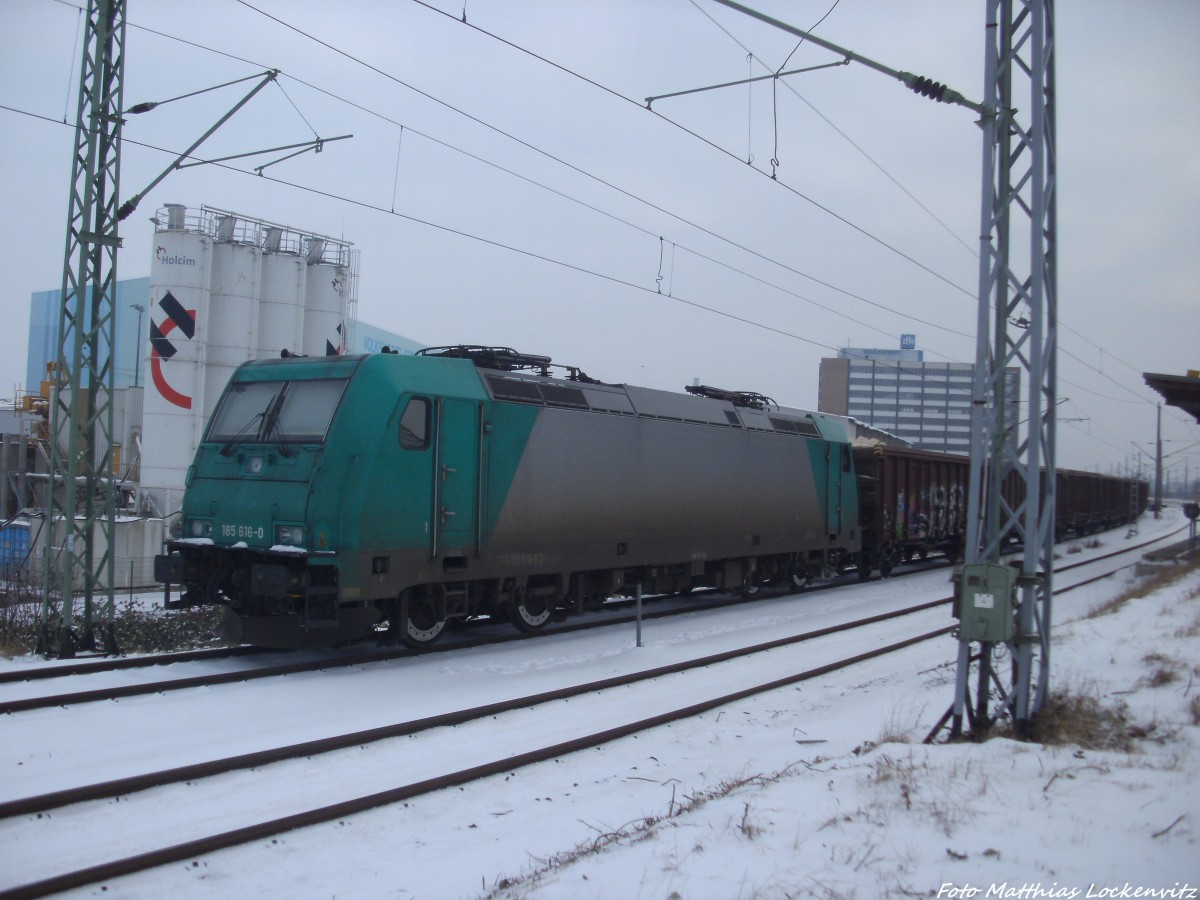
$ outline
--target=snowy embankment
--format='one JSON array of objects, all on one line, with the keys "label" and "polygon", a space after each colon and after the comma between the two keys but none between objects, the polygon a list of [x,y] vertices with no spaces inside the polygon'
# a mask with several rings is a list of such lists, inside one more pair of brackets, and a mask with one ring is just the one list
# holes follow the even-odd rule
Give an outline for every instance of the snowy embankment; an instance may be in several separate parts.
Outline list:
[{"label": "snowy embankment", "polygon": [[[948,637],[624,740],[353,817],[110,883],[107,894],[125,897],[197,896],[380,897],[832,897],[937,896],[949,897],[1184,896],[1200,881],[1200,734],[1194,677],[1200,673],[1200,572],[1171,586],[1133,590],[1134,598],[1101,616],[1086,615],[1138,583],[1128,572],[1062,596],[1055,603],[1053,685],[1107,709],[1107,749],[994,740],[981,744],[926,746],[919,741],[951,702],[955,642]],[[425,660],[410,669],[407,690],[375,692],[376,708],[390,695],[398,712],[460,669],[477,669],[489,658],[479,651],[455,659]],[[541,676],[559,682],[573,662],[569,641],[542,646]],[[224,696],[231,741],[267,710],[229,707],[230,696],[253,698],[255,691]],[[293,790],[304,797],[326,780],[329,762],[314,757]],[[421,765],[422,740],[395,751],[395,783]],[[651,654],[681,639],[679,624],[659,624],[647,634]],[[1121,547],[1123,531],[1103,536],[1103,547],[1063,557],[1071,561]],[[355,679],[337,679],[352,709],[355,684],[383,686],[362,673]],[[902,583],[873,582],[841,594],[843,604],[863,591],[902,589]],[[583,697],[559,713],[588,721],[592,708]],[[720,666],[697,674],[719,688],[725,677]],[[790,652],[799,671],[813,656],[803,645]],[[364,771],[363,792],[386,787]],[[894,634],[871,633],[881,643],[905,634],[899,623]],[[241,795],[252,808],[259,799],[249,785]],[[1142,533],[1173,524],[1143,521]],[[471,744],[474,730],[449,730]],[[506,677],[495,669],[481,684]],[[98,885],[75,895],[100,895]]]},{"label": "snowy embankment", "polygon": [[[730,711],[746,751],[741,769],[707,770],[707,779],[681,783],[670,801],[641,822],[596,824],[594,841],[531,861],[499,895],[597,897],[880,897],[884,896],[999,897],[1196,897],[1200,878],[1200,663],[1200,571],[1100,614],[1109,598],[1138,583],[1124,575],[1060,602],[1054,637],[1054,692],[1068,692],[1089,712],[1100,712],[1107,747],[1043,746],[998,738],[982,744],[925,745],[918,742],[951,698],[952,666],[922,665],[923,650],[909,651],[910,669],[891,658],[867,671],[805,689],[782,709],[768,701]],[[829,742],[787,750],[778,739],[790,726],[800,735]],[[708,740],[719,746],[722,733],[716,727]]]},{"label": "snowy embankment", "polygon": [[[602,837],[603,852],[566,855],[526,869],[527,883],[512,893],[553,896],[744,897],[832,896],[1059,897],[1195,896],[1200,879],[1200,732],[1197,726],[1200,663],[1200,573],[1126,604],[1113,613],[1061,623],[1056,630],[1054,668],[1057,686],[1109,708],[1113,749],[1034,745],[1001,739],[975,744],[928,746],[917,743],[932,714],[943,710],[950,695],[950,670],[942,668],[843,685],[847,709],[805,726],[807,733],[830,741],[776,769],[763,757],[722,775],[725,781],[746,784],[678,816],[665,804],[663,821],[625,825],[622,838]],[[812,701],[836,703],[829,686],[809,692],[808,710]],[[703,791],[692,787],[679,793],[703,798]],[[759,710],[753,720],[770,729]]]}]

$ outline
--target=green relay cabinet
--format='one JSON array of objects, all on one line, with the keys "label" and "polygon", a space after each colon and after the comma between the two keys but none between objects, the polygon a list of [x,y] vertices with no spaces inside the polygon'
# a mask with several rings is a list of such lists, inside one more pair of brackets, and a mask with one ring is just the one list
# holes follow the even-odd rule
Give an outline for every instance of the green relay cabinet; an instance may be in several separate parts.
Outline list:
[{"label": "green relay cabinet", "polygon": [[964,565],[958,584],[958,610],[960,621],[960,640],[998,643],[1011,641],[1015,637],[1014,600],[1017,569],[992,562]]}]

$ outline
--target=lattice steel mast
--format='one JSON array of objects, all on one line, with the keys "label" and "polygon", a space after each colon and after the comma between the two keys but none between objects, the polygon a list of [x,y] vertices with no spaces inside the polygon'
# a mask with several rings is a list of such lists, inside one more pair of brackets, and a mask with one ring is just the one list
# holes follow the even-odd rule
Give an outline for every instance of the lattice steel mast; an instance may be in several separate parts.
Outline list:
[{"label": "lattice steel mast", "polygon": [[[973,393],[970,505],[965,563],[998,563],[1001,545],[1009,536],[1021,541],[1015,636],[1004,644],[981,642],[975,708],[968,708],[970,643],[961,640],[951,733],[961,733],[964,711],[977,729],[989,723],[988,702],[995,686],[998,705],[1011,711],[1019,734],[1027,730],[1031,717],[1043,707],[1048,691],[1055,510],[1057,321],[1054,0],[987,0],[987,34],[984,105],[995,112],[983,120],[984,138],[976,372]],[[1005,417],[1006,368],[1015,367],[1025,375],[1022,417],[1027,424],[1023,437]],[[996,651],[1003,645],[1012,653],[1012,683],[1003,682],[995,666]],[[1001,488],[1007,481],[1024,500],[1011,506]]]},{"label": "lattice steel mast", "polygon": [[[1055,437],[1057,322],[1054,30],[1053,0],[986,0],[985,99],[975,104],[941,84],[887,67],[730,0],[716,1],[898,80],[925,96],[977,110],[984,133],[976,366],[973,393],[971,472],[965,564],[984,574],[972,599],[987,610],[974,620],[1004,637],[980,641],[980,652],[972,657],[970,629],[961,630],[955,700],[933,733],[952,718],[952,733],[961,734],[964,711],[975,729],[990,725],[989,700],[995,694],[998,707],[1010,711],[1020,734],[1026,732],[1031,718],[1044,704],[1048,688],[1055,504]],[[997,582],[1008,583],[1010,571],[999,565],[1000,545],[1010,537],[1022,541],[1022,560],[1015,576],[1016,616],[1009,616],[1011,584],[998,594],[986,578],[989,564],[1000,570]],[[1006,419],[1007,369],[1025,373],[1024,437],[1017,421]],[[1012,654],[1011,681],[1002,680],[994,662],[1000,646]],[[968,706],[971,661],[979,663],[976,702]],[[1010,506],[1000,486],[1022,500]]]},{"label": "lattice steel mast", "polygon": [[117,215],[125,38],[125,0],[89,0],[81,68],[56,367],[52,390],[49,451],[51,466],[46,502],[44,586],[41,651],[71,657],[77,648],[102,646],[107,652],[117,652],[113,630],[114,599],[112,574],[115,510],[113,463],[114,315],[118,238]]}]

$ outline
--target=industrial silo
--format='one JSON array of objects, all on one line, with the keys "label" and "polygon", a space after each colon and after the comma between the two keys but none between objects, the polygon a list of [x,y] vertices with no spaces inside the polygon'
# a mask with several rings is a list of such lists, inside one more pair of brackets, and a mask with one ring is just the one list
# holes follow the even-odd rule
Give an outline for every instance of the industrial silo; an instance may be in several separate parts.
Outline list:
[{"label": "industrial silo", "polygon": [[336,355],[344,352],[345,342],[343,336],[346,313],[349,275],[346,245],[317,237],[308,237],[306,249],[307,270],[306,281],[302,354],[310,356]]},{"label": "industrial silo", "polygon": [[258,306],[257,353],[258,358],[279,357],[284,349],[292,353],[300,353],[303,345],[304,299],[307,271],[304,258],[292,248],[297,239],[279,227],[271,226],[266,229],[263,238],[261,293]]},{"label": "industrial silo", "polygon": [[237,366],[256,357],[260,291],[260,264],[263,253],[258,244],[258,224],[230,214],[213,216],[210,226],[214,232],[208,326],[204,361],[205,365],[203,416],[207,419]]},{"label": "industrial silo", "polygon": [[203,428],[204,363],[209,305],[209,277],[212,255],[212,237],[199,228],[197,219],[188,219],[184,206],[168,206],[155,234],[149,291],[149,377],[144,399],[141,480],[146,487],[181,489]]},{"label": "industrial silo", "polygon": [[226,211],[203,208],[196,214],[179,205],[170,205],[156,216],[155,253],[150,282],[150,378],[146,393],[143,425],[142,488],[152,507],[167,515],[178,508],[186,477],[208,419],[234,369],[250,359],[278,358],[283,351],[313,355],[340,352],[348,302],[352,302],[355,256],[348,243]]}]

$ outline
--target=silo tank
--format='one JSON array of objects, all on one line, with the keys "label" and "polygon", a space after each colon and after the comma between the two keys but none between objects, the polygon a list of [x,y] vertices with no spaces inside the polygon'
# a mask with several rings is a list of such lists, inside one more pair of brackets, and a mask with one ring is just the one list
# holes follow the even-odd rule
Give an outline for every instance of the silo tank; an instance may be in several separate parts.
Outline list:
[{"label": "silo tank", "polygon": [[213,242],[213,253],[208,334],[205,358],[204,418],[210,415],[225,386],[236,367],[254,356],[257,343],[259,278],[261,251],[255,244],[217,241]]},{"label": "silo tank", "polygon": [[303,258],[295,253],[267,251],[262,256],[262,289],[258,312],[257,357],[262,358],[278,358],[285,348],[291,353],[300,353],[303,345],[304,293],[306,286],[307,267]]},{"label": "silo tank", "polygon": [[142,483],[149,486],[182,486],[204,423],[203,392],[205,347],[208,339],[209,311],[208,273],[212,241],[207,235],[187,230],[165,230],[156,232],[148,299],[150,349],[148,385],[144,395],[143,432],[155,436],[146,445],[142,462]]},{"label": "silo tank", "polygon": [[310,264],[307,270],[302,353],[311,356],[335,355],[344,352],[345,343],[343,337],[347,292],[348,269],[344,266],[322,263]]}]

